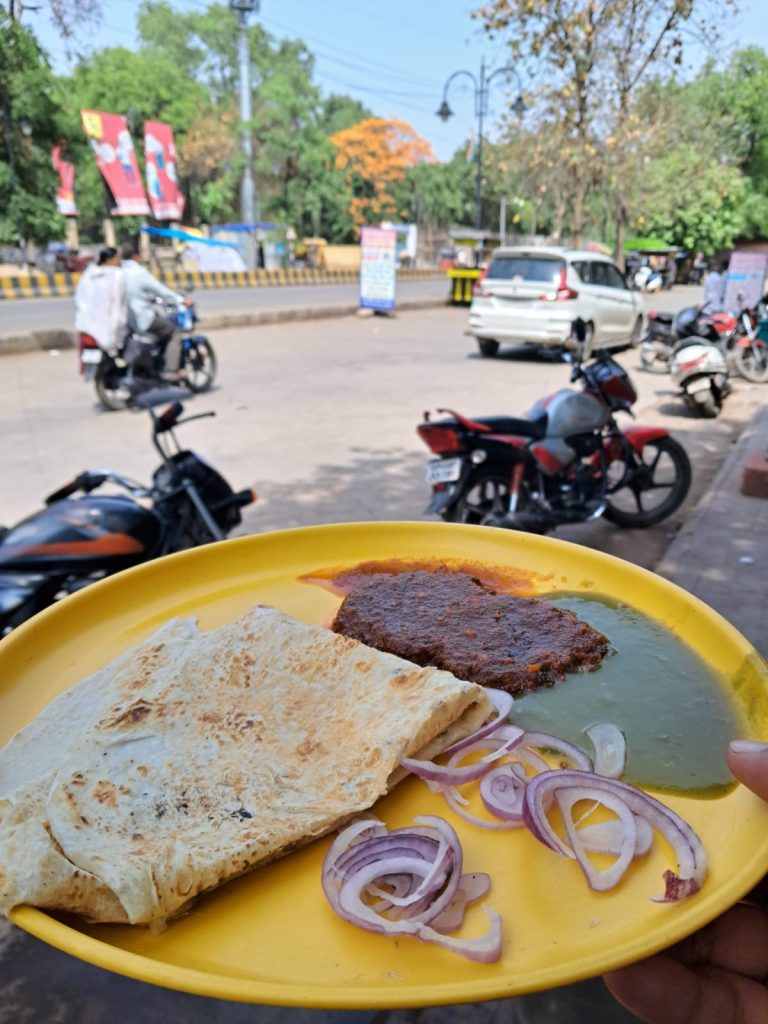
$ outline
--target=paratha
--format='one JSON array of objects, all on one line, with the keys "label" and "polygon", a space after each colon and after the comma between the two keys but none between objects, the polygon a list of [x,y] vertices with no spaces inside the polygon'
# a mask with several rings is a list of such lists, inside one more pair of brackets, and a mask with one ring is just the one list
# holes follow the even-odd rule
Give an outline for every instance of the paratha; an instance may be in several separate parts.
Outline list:
[{"label": "paratha", "polygon": [[307,625],[271,607],[257,606],[235,623],[204,632],[191,619],[171,620],[145,641],[55,699],[0,751],[0,909],[6,912],[21,903],[76,912],[93,921],[145,924],[178,915],[199,894],[333,830],[352,816],[367,809],[406,774],[398,764],[404,756],[431,757],[482,724],[493,710],[483,688],[433,668],[422,668],[316,626]]}]

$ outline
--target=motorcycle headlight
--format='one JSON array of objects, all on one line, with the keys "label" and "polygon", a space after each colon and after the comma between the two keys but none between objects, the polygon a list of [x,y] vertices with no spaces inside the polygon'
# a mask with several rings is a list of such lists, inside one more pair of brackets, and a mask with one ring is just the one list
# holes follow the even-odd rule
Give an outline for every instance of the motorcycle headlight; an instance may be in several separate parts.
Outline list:
[{"label": "motorcycle headlight", "polygon": [[473,464],[478,465],[485,461],[488,456],[486,451],[482,449],[476,449],[470,454],[470,459]]}]

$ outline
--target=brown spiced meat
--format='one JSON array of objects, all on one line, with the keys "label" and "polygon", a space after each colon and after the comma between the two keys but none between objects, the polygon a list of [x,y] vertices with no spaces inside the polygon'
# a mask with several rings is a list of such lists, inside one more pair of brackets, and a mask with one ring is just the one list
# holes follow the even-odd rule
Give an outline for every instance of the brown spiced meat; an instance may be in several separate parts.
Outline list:
[{"label": "brown spiced meat", "polygon": [[423,666],[432,665],[451,672],[459,678],[518,694],[556,683],[568,673],[597,669],[610,647],[606,638],[570,611],[552,606],[541,600],[499,592],[465,572],[440,571],[407,571],[358,577],[335,617],[333,630],[378,649],[395,654]]}]

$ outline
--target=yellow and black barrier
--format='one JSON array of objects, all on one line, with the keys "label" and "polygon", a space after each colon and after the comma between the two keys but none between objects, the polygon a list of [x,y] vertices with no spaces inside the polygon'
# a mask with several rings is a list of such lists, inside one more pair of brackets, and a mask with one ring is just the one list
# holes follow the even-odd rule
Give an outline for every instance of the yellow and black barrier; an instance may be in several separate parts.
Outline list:
[{"label": "yellow and black barrier", "polygon": [[[359,276],[357,270],[278,269],[272,270],[261,269],[253,271],[165,271],[158,274],[158,278],[170,287],[182,292],[192,289],[241,288],[327,284],[357,283]],[[40,274],[0,277],[0,299],[13,299],[63,297],[72,295],[80,278],[79,274],[55,273],[50,275]],[[433,269],[411,268],[398,271],[398,280],[436,279],[441,276],[440,272]]]},{"label": "yellow and black barrier", "polygon": [[471,304],[474,285],[481,275],[481,270],[477,268],[448,268],[447,273],[450,283],[450,302],[454,305],[463,305],[467,306]]}]

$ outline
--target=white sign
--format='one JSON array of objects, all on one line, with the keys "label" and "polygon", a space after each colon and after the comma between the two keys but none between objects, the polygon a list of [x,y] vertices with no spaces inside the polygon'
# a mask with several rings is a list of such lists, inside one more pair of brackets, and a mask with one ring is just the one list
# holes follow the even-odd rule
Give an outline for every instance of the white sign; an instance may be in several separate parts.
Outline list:
[{"label": "white sign", "polygon": [[366,226],[361,229],[360,258],[360,307],[383,311],[391,311],[395,309],[397,231],[392,228],[382,228]]},{"label": "white sign", "polygon": [[730,311],[738,311],[744,306],[751,308],[756,306],[765,293],[765,280],[768,269],[768,253],[741,251],[736,251],[731,255],[727,273],[724,301],[724,308]]}]

